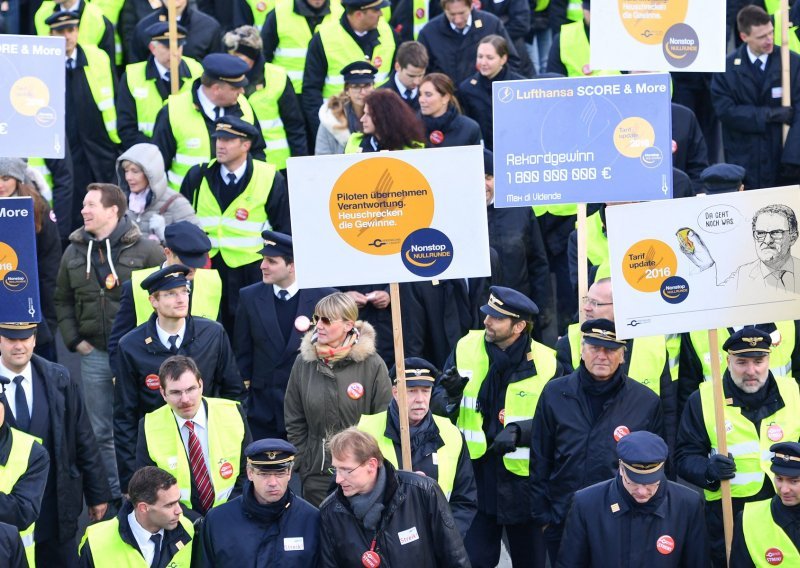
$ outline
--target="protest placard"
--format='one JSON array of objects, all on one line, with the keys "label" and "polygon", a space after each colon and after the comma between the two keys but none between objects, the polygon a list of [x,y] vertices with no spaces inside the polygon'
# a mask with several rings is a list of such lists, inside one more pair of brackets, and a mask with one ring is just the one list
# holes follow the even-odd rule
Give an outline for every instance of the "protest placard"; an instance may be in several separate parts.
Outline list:
[{"label": "protest placard", "polygon": [[288,173],[297,280],[303,288],[489,276],[490,270],[482,149],[478,146],[376,153],[291,158],[288,163]]},{"label": "protest placard", "polygon": [[495,207],[511,207],[551,204],[669,199],[672,195],[671,128],[669,74],[642,74],[620,76],[550,79],[498,82],[493,84],[494,114]]},{"label": "protest placard", "polygon": [[590,62],[591,69],[666,71],[721,72],[725,71],[726,41],[726,2],[722,0],[689,1],[685,0],[606,0],[593,2],[591,13],[590,43],[591,47]]},{"label": "protest placard", "polygon": [[65,66],[65,39],[60,37],[51,37],[0,35],[0,92],[6,102],[0,106],[0,157],[23,157],[64,158]]},{"label": "protest placard", "polygon": [[40,304],[33,205],[33,200],[29,197],[0,198],[0,225],[3,229],[0,235],[0,322],[39,322],[42,318]]},{"label": "protest placard", "polygon": [[676,200],[662,203],[641,203],[608,207],[606,211],[611,269],[614,292],[614,310],[618,336],[627,338],[796,319],[800,319],[800,260],[792,250],[798,238],[797,217],[800,207],[800,186],[790,186]]}]

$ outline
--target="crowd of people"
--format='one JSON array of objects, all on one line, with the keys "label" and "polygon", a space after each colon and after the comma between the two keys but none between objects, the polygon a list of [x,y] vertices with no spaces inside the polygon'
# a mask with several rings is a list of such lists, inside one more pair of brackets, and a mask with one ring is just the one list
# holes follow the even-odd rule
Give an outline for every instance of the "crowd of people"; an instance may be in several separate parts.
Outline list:
[{"label": "crowd of people", "polygon": [[[494,208],[492,85],[495,81],[618,74],[589,66],[590,1],[350,0],[174,0],[177,25],[171,33],[166,6],[157,0],[31,0],[0,3],[4,31],[65,38],[66,158],[0,157],[0,197],[32,198],[42,321],[0,324],[0,566],[325,566],[497,567],[504,545],[514,567],[640,566],[721,567],[727,564],[720,484],[730,482],[735,520],[729,566],[800,565],[800,326],[793,319],[719,329],[723,349],[713,354],[706,333],[675,330],[671,335],[621,340],[615,328],[604,202],[591,206],[586,228],[590,288],[579,300],[576,205]],[[374,152],[482,144],[491,270],[487,277],[403,283],[399,288],[403,326],[404,380],[398,382],[388,283],[307,289],[295,277],[287,159],[295,156]],[[725,73],[673,73],[672,121],[674,198],[758,189],[799,181],[800,55],[790,53],[791,106],[781,106],[782,61],[775,47],[777,1],[728,0],[729,53]],[[796,214],[788,207],[759,210],[752,219],[756,253],[764,284],[798,294],[791,250],[799,235]],[[719,452],[710,380],[714,357],[722,363],[728,455]],[[62,343],[72,360],[79,359],[79,374],[57,362]],[[404,462],[401,439],[408,429],[411,464]],[[800,51],[798,28],[790,27],[789,46]],[[800,22],[800,3],[794,3],[789,20]]]}]

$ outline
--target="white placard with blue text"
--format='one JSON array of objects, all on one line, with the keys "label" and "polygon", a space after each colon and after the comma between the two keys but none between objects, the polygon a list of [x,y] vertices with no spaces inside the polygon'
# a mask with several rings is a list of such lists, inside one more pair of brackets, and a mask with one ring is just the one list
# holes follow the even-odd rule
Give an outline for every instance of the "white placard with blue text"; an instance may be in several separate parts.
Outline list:
[{"label": "white placard with blue text", "polygon": [[567,203],[633,201],[668,199],[672,197],[671,116],[669,74],[661,73],[602,77],[566,78],[497,82],[493,83],[495,207],[512,207]]},{"label": "white placard with blue text", "polygon": [[64,158],[65,100],[65,38],[9,35],[0,35],[0,97],[4,101],[0,105],[0,157],[27,157]]}]

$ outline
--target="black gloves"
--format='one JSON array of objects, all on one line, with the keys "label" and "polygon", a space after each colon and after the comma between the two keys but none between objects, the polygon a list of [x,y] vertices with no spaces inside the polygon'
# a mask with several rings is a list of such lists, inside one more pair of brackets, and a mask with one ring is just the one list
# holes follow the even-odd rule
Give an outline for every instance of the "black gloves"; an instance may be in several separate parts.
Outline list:
[{"label": "black gloves", "polygon": [[710,459],[706,471],[706,479],[710,482],[714,482],[731,479],[735,476],[736,466],[731,453],[726,456],[718,454],[714,454]]},{"label": "black gloves", "polygon": [[782,106],[778,107],[772,107],[767,109],[767,122],[789,124],[791,124],[793,120],[794,110],[792,107],[787,107]]},{"label": "black gloves", "polygon": [[439,378],[439,384],[443,387],[450,398],[456,398],[462,395],[465,387],[469,380],[468,378],[460,376],[456,367],[454,366],[444,371],[444,372]]},{"label": "black gloves", "polygon": [[515,450],[517,446],[519,436],[521,431],[519,426],[513,423],[511,423],[496,436],[493,443],[489,449],[494,451],[497,455],[504,455]]}]

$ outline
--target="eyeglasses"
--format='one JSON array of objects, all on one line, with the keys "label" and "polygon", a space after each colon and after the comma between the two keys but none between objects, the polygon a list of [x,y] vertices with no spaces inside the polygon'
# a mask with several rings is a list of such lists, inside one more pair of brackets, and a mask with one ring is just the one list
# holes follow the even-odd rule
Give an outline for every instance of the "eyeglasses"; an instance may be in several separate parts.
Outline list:
[{"label": "eyeglasses", "polygon": [[191,294],[188,288],[181,288],[165,291],[160,292],[159,296],[160,298],[173,299],[180,297],[187,297]]},{"label": "eyeglasses", "polygon": [[584,305],[588,305],[594,308],[605,306],[613,305],[613,302],[603,303],[591,298],[588,296],[584,296],[581,300]]},{"label": "eyeglasses", "polygon": [[166,392],[166,396],[173,399],[178,400],[185,394],[188,396],[193,396],[199,390],[200,386],[194,386],[184,390],[172,390]]},{"label": "eyeglasses", "polygon": [[770,231],[756,230],[753,233],[755,239],[759,242],[763,242],[766,238],[767,235],[769,235],[772,241],[776,241],[784,239],[789,230],[774,230]]},{"label": "eyeglasses", "polygon": [[357,91],[362,91],[360,92],[372,90],[374,88],[374,84],[370,83],[365,84],[349,84],[346,89]]},{"label": "eyeglasses", "polygon": [[351,469],[338,468],[334,467],[329,467],[327,472],[334,476],[341,475],[341,477],[346,478],[350,477],[354,471],[366,464],[368,462],[364,462]]},{"label": "eyeglasses", "polygon": [[286,468],[279,470],[262,470],[254,468],[251,468],[255,476],[256,476],[262,479],[267,479],[271,477],[278,479],[284,479],[290,476],[291,472],[290,468]]},{"label": "eyeglasses", "polygon": [[337,319],[333,320],[326,316],[321,316],[314,314],[312,318],[312,324],[317,326],[320,322],[326,326],[330,326],[336,322],[342,321],[344,320]]}]

